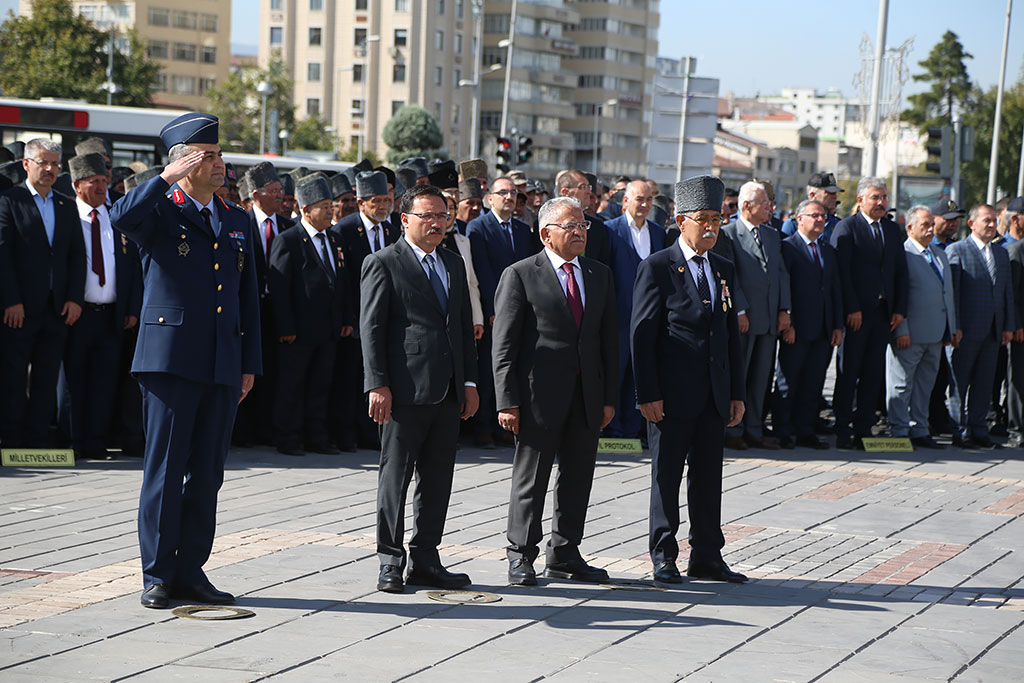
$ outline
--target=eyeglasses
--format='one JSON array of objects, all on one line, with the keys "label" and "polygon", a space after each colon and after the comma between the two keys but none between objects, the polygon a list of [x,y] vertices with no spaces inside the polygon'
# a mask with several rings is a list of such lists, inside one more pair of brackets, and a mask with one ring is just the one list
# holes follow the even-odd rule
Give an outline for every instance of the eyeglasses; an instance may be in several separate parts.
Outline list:
[{"label": "eyeglasses", "polygon": [[827,218],[825,213],[815,213],[804,213],[799,215],[803,216],[808,217],[815,220]]},{"label": "eyeglasses", "polygon": [[58,161],[50,161],[40,160],[33,158],[25,157],[30,161],[36,164],[42,168],[60,168],[62,162]]},{"label": "eyeglasses", "polygon": [[492,190],[491,194],[495,194],[499,195],[504,196],[516,195],[518,191],[516,190],[504,189],[506,190]]},{"label": "eyeglasses", "polygon": [[450,217],[451,214],[447,212],[434,213],[426,212],[420,213],[408,212],[408,215],[416,216],[427,222],[438,221],[447,221]]},{"label": "eyeglasses", "polygon": [[718,215],[713,215],[709,216],[707,215],[695,216],[685,215],[685,217],[695,222],[704,227],[720,227],[722,223],[722,218]]},{"label": "eyeglasses", "polygon": [[590,221],[584,221],[582,222],[572,222],[564,224],[560,224],[550,223],[545,225],[544,227],[557,227],[568,232],[575,232],[579,231],[581,232],[589,230],[591,223]]}]

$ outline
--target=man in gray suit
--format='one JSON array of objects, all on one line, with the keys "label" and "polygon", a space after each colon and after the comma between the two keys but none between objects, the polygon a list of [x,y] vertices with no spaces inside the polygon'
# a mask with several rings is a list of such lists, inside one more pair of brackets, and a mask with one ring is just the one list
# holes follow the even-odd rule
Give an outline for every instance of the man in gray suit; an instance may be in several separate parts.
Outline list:
[{"label": "man in gray suit", "polygon": [[929,402],[944,342],[958,347],[962,335],[957,325],[952,272],[945,251],[931,244],[934,236],[934,219],[928,207],[919,204],[907,211],[907,238],[905,245],[909,281],[907,317],[898,325],[886,350],[886,391],[888,415],[893,437],[909,437],[915,447],[934,449],[943,448],[930,437],[928,418]]},{"label": "man in gray suit", "polygon": [[377,551],[381,566],[377,590],[403,592],[402,571],[407,561],[403,545],[406,496],[414,471],[418,480],[413,504],[414,532],[409,544],[409,571],[405,583],[452,589],[470,584],[468,575],[448,572],[441,564],[437,549],[442,536],[451,490],[460,417],[466,420],[476,412],[479,402],[476,389],[477,369],[472,317],[465,268],[460,256],[440,247],[449,215],[444,197],[438,188],[428,185],[411,188],[401,197],[400,208],[404,237],[365,258],[362,267],[360,332],[370,417],[381,426],[381,450],[377,503]]},{"label": "man in gray suit", "polygon": [[539,235],[544,247],[541,253],[515,263],[503,272],[496,291],[492,350],[498,420],[502,427],[518,436],[513,468],[508,527],[509,582],[515,585],[536,585],[533,563],[538,554],[545,497],[554,459],[559,459],[551,537],[547,545],[546,575],[552,577],[594,582],[608,581],[607,571],[587,565],[579,552],[594,471],[599,433],[613,418],[618,390],[618,337],[616,301],[611,271],[601,263],[581,256],[587,244],[588,225],[578,199],[563,196],[545,202],[538,214]]},{"label": "man in gray suit", "polygon": [[734,246],[737,287],[745,293],[746,309],[736,311],[745,362],[747,403],[743,423],[729,430],[726,442],[727,447],[743,445],[775,450],[780,447],[776,439],[764,436],[762,419],[764,403],[775,363],[776,336],[789,328],[791,302],[790,279],[782,258],[779,233],[769,225],[772,203],[763,185],[756,182],[747,182],[739,190],[739,217],[721,229],[731,240]]},{"label": "man in gray suit", "polygon": [[1015,317],[1009,258],[1005,249],[991,243],[996,235],[996,209],[986,204],[973,206],[967,217],[971,235],[947,248],[956,293],[958,317],[963,334],[960,345],[951,352],[950,365],[955,376],[958,390],[953,412],[959,428],[952,441],[958,446],[990,449],[996,447],[990,437],[986,421],[994,381],[998,347],[1009,343],[1018,327]]}]

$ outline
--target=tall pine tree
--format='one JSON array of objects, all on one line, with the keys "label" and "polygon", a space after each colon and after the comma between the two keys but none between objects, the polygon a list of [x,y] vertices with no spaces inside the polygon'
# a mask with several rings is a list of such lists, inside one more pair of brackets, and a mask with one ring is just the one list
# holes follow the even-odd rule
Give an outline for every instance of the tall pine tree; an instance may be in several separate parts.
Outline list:
[{"label": "tall pine tree", "polygon": [[925,71],[913,76],[913,81],[930,83],[930,89],[907,97],[911,106],[903,112],[902,119],[918,126],[923,133],[928,127],[951,124],[954,113],[963,112],[970,108],[972,97],[972,86],[964,60],[973,58],[964,49],[957,35],[951,31],[947,31],[932,49],[927,58],[918,63]]}]

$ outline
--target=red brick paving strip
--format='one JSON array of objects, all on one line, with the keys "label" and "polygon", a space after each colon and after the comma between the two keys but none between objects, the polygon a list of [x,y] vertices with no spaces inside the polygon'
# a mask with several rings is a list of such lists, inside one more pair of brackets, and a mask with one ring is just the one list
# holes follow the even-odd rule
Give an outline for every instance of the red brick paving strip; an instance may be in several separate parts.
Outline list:
[{"label": "red brick paving strip", "polygon": [[967,549],[967,545],[925,542],[886,561],[856,578],[852,583],[862,583],[900,585],[905,585],[921,577],[931,570]]},{"label": "red brick paving strip", "polygon": [[1002,515],[1016,516],[1024,514],[1024,488],[1019,490],[995,502],[980,511],[983,513]]},{"label": "red brick paving strip", "polygon": [[837,500],[875,485],[891,479],[893,475],[862,473],[857,473],[824,485],[805,493],[800,497],[821,500]]}]

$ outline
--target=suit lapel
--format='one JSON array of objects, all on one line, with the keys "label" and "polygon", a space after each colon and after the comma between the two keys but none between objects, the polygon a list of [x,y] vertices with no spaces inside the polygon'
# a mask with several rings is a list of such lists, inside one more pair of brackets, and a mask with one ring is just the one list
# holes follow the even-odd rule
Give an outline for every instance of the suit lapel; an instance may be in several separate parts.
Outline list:
[{"label": "suit lapel", "polygon": [[[418,296],[428,300],[442,317],[446,317],[427,275],[415,252],[410,245],[403,240],[397,240],[394,246],[397,257],[404,260],[409,276],[413,280],[413,292],[418,292]],[[449,303],[451,299],[451,280],[449,271]],[[435,256],[439,253],[435,248]],[[448,265],[446,262],[446,270]]]},{"label": "suit lapel", "polygon": [[[672,254],[671,268],[673,272],[673,276],[682,280],[684,287],[696,305],[698,310],[706,317],[708,316],[707,310],[704,306],[698,291],[694,279],[689,270],[688,263],[684,256],[681,248],[676,245]],[[714,307],[712,304],[712,311]]]},{"label": "suit lapel", "polygon": [[[568,299],[562,287],[559,277],[555,271],[546,253],[542,250],[535,258],[534,262],[540,279],[546,281],[545,291],[551,291],[557,299],[555,303],[564,322],[576,330],[576,323],[568,303]],[[584,309],[584,317],[586,317],[586,309]],[[583,285],[586,286],[586,278]]]}]

